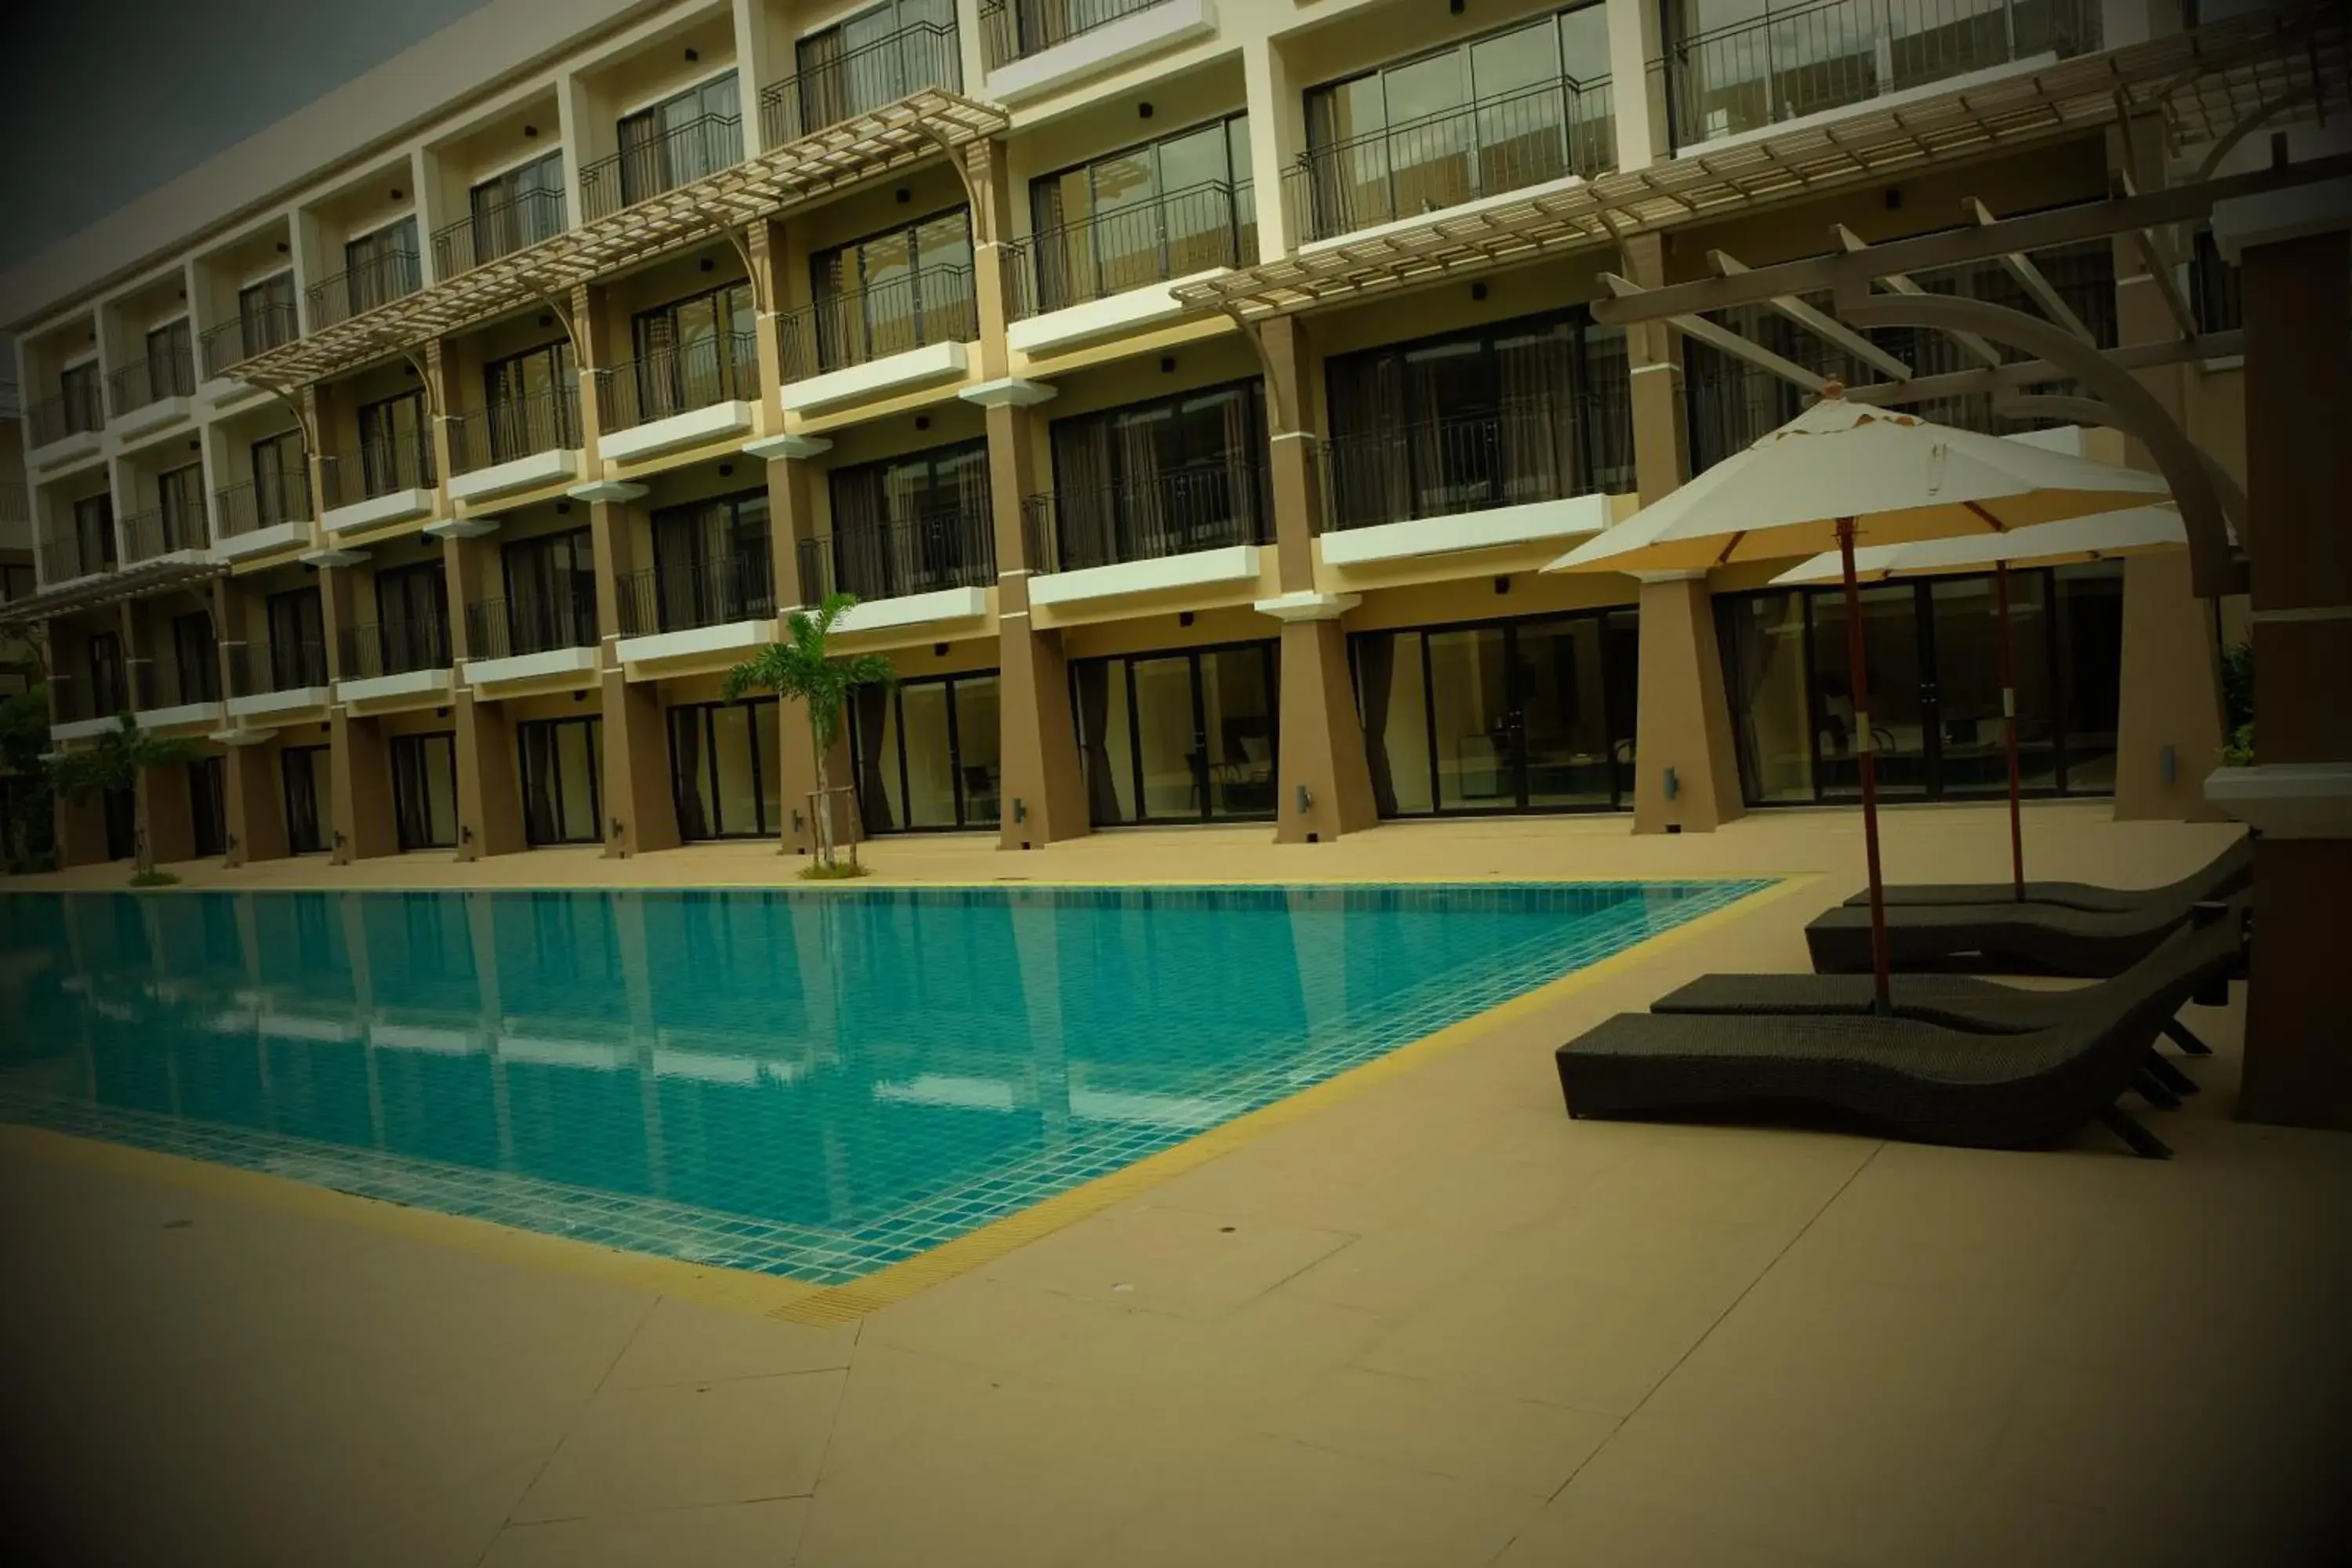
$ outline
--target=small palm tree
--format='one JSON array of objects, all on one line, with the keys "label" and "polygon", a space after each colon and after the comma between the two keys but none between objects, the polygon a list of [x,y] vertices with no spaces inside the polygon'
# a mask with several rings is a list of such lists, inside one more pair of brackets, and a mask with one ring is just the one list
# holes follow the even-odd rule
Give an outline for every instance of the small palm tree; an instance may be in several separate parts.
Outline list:
[{"label": "small palm tree", "polygon": [[[90,748],[55,755],[47,764],[52,787],[72,804],[80,805],[95,793],[134,789],[144,771],[197,761],[205,752],[192,739],[156,737],[140,729],[131,712],[123,712],[117,729],[100,734]],[[143,828],[135,834],[134,882],[144,883],[156,879],[152,847]]]},{"label": "small palm tree", "polygon": [[806,705],[814,747],[819,806],[815,825],[820,866],[832,868],[835,859],[826,764],[827,755],[840,736],[845,698],[852,688],[896,684],[896,670],[887,658],[874,654],[835,656],[829,652],[829,637],[839,617],[858,602],[854,595],[834,592],[813,612],[796,611],[788,617],[786,639],[766,646],[728,672],[721,689],[724,700],[734,702],[749,689],[767,689],[782,699],[798,699]]}]

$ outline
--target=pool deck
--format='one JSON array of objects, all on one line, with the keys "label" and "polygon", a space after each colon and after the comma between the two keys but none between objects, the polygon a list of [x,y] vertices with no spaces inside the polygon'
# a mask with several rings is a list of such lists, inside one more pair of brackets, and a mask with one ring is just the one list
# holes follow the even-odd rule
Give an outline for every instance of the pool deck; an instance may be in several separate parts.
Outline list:
[{"label": "pool deck", "polygon": [[[2318,1563],[2348,1525],[2338,1489],[2352,1420],[2352,1138],[2232,1121],[2242,1000],[2185,1015],[2219,1053],[2188,1068],[2207,1092],[2149,1121],[2178,1157],[2138,1162],[2099,1131],[2032,1153],[1948,1150],[1792,1131],[1569,1121],[1549,1058],[1561,1038],[1708,970],[1803,968],[1802,922],[1861,884],[1859,821],[1847,811],[1754,816],[1715,835],[1634,839],[1621,818],[1400,825],[1325,847],[1272,847],[1261,828],[1126,832],[1015,856],[976,839],[905,839],[867,847],[879,882],[1378,880],[1789,875],[1806,879],[1312,1105],[1097,1212],[855,1321],[818,1328],[713,1303],[720,1292],[593,1268],[526,1237],[14,1129],[0,1129],[0,1263],[12,1285],[1,1330],[19,1526],[40,1561],[264,1564],[1311,1564],[1315,1565]],[[716,886],[778,880],[779,861],[740,845],[606,861],[592,851],[196,871],[192,887]],[[2231,828],[2110,822],[2103,805],[2028,808],[2032,874],[2152,884],[2200,864]],[[1905,881],[1998,878],[2008,862],[2001,812],[1950,806],[1887,815],[1888,872]],[[0,888],[121,887],[118,866],[3,884]]]}]

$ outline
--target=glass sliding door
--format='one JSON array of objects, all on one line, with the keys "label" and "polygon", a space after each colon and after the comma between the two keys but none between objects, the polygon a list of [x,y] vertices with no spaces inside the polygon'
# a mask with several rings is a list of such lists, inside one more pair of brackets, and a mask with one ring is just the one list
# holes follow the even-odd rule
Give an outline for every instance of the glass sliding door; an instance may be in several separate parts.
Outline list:
[{"label": "glass sliding door", "polygon": [[453,731],[392,736],[389,747],[397,842],[403,852],[457,847],[457,773]]},{"label": "glass sliding door", "polygon": [[199,858],[225,855],[226,843],[225,758],[213,754],[187,763],[194,852]]},{"label": "glass sliding door", "polygon": [[[1929,793],[1934,692],[1928,682],[1933,656],[1923,648],[1917,584],[1865,585],[1859,595],[1869,693],[1867,718],[1875,755],[1877,788],[1882,797],[1924,796]],[[1823,799],[1860,800],[1860,726],[1865,720],[1855,699],[1843,593],[1816,595],[1812,603],[1820,784]]]},{"label": "glass sliding door", "polygon": [[679,705],[669,710],[673,787],[682,837],[689,841],[770,837],[780,833],[782,816],[777,702],[772,699],[740,702]]},{"label": "glass sliding door", "polygon": [[1265,819],[1276,814],[1278,643],[1264,641],[1154,655],[1082,661],[1073,668],[1074,703],[1092,818],[1098,826],[1140,823]]},{"label": "glass sliding door", "polygon": [[281,747],[280,759],[289,854],[325,853],[332,818],[330,748],[325,746]]},{"label": "glass sliding door", "polygon": [[850,732],[861,817],[866,834],[992,828],[1000,822],[1001,753],[998,676],[991,671],[905,682],[894,689],[861,688],[852,696]]},{"label": "glass sliding door", "polygon": [[593,715],[575,718],[523,721],[514,727],[520,756],[526,841],[532,847],[601,843],[601,719]]}]

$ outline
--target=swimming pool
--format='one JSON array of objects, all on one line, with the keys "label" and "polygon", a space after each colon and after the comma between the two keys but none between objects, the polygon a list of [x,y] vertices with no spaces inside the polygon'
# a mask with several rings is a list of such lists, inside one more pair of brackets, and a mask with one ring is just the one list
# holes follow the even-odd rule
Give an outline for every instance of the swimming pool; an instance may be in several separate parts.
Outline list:
[{"label": "swimming pool", "polygon": [[646,1253],[835,1285],[854,1280],[1309,1087],[1768,885],[1732,882],[1364,888],[1064,889],[676,892],[91,894],[0,896],[0,1117]]}]

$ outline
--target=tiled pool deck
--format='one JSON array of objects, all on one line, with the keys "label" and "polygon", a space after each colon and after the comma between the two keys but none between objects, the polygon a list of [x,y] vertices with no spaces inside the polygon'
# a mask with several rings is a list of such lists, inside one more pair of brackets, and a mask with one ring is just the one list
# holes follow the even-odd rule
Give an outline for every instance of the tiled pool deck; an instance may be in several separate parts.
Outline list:
[{"label": "tiled pool deck", "polygon": [[[856,1321],[824,1327],[718,1307],[731,1276],[610,1270],[492,1228],[46,1133],[0,1132],[0,1254],[13,1285],[5,1335],[19,1509],[38,1560],[352,1563],[1932,1563],[2319,1562],[2346,1537],[2338,1482],[2352,1435],[2352,1139],[2233,1122],[2237,1007],[2190,1013],[2220,1054],[2190,1068],[2207,1092],[2153,1121],[2179,1155],[2164,1165],[2127,1159],[2095,1131],[2058,1151],[1998,1155],[1789,1131],[1569,1122],[1548,1059],[1559,1038],[1709,969],[1802,967],[1801,922],[1860,879],[1852,817],[1810,813],[1751,818],[1711,837],[1632,840],[1618,823],[1496,823],[1391,829],[1294,853],[1250,833],[1129,834],[1014,858],[953,842],[875,847],[882,872],[917,881],[1807,876],[1819,879],[1645,950],[1355,1092],[1323,1099],[1105,1208]],[[2107,822],[2096,807],[2029,807],[2029,863],[2039,875],[2154,883],[2210,855],[2226,829]],[[1998,811],[1890,813],[1890,869],[1906,880],[1972,878],[2001,861]],[[754,880],[773,860],[695,850],[615,865],[583,856],[517,858],[472,870],[524,884]],[[450,868],[418,861],[351,868],[256,868],[236,885],[449,884]]]}]

